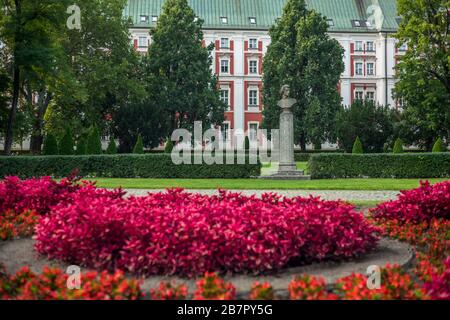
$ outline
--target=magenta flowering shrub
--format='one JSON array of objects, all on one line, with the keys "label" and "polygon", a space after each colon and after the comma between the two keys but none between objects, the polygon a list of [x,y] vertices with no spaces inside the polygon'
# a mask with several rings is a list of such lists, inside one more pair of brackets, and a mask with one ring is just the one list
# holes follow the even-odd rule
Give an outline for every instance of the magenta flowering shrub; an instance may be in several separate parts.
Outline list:
[{"label": "magenta flowering shrub", "polygon": [[401,222],[413,222],[418,223],[431,220],[434,218],[450,219],[450,180],[432,185],[427,181],[422,183],[419,188],[407,191],[402,191],[397,200],[386,202],[379,205],[375,208],[371,210],[374,218],[381,220],[390,220],[395,219]]},{"label": "magenta flowering shrub", "polygon": [[0,184],[0,212],[12,211],[18,214],[28,211],[33,211],[39,214],[45,214],[49,212],[52,207],[58,204],[69,202],[73,194],[80,192],[86,196],[107,197],[122,197],[124,193],[120,190],[108,191],[96,188],[93,183],[84,181],[79,184],[75,181],[71,179],[62,179],[59,183],[49,177],[36,178],[23,180],[17,177],[6,177]]},{"label": "magenta flowering shrub", "polygon": [[169,190],[165,193],[150,194],[145,197],[133,197],[126,199],[118,197],[92,197],[93,189],[87,189],[82,192],[75,193],[70,204],[61,204],[54,207],[51,214],[42,218],[36,229],[36,250],[49,257],[92,267],[111,269],[115,268],[140,274],[162,274],[199,275],[209,271],[254,272],[258,273],[282,268],[292,260],[304,262],[329,258],[341,258],[359,255],[375,247],[379,236],[379,229],[368,223],[361,214],[354,211],[352,206],[337,201],[322,201],[316,198],[281,198],[273,194],[266,194],[261,199],[223,192],[215,196],[209,196],[185,193],[181,190]]},{"label": "magenta flowering shrub", "polygon": [[431,281],[425,283],[425,289],[433,300],[450,300],[450,256],[448,256],[444,262],[444,271],[440,274],[433,274],[431,280]]}]

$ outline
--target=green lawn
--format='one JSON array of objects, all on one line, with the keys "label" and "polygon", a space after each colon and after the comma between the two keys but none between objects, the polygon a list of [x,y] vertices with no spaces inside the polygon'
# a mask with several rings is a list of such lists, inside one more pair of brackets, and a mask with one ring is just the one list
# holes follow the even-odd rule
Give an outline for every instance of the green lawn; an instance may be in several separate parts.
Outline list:
[{"label": "green lawn", "polygon": [[[161,189],[178,187],[188,189],[234,189],[247,190],[251,189],[260,190],[266,189],[281,190],[379,190],[397,190],[412,189],[419,186],[419,179],[344,179],[322,180],[300,181],[284,181],[253,179],[127,179],[105,178],[91,179],[96,180],[99,187],[110,188],[122,187],[128,189]],[[427,179],[434,183],[443,181],[448,179]]]}]

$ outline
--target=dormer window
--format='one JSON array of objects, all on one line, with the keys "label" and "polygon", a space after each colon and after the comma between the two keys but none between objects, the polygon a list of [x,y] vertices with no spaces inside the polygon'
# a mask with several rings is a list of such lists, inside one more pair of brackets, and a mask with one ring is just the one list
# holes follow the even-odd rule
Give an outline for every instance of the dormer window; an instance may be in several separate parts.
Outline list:
[{"label": "dormer window", "polygon": [[365,23],[366,27],[371,28],[372,26],[371,22],[369,21],[365,21]]},{"label": "dormer window", "polygon": [[356,20],[355,21],[354,19],[353,24],[355,27],[360,27],[361,25],[360,21]]},{"label": "dormer window", "polygon": [[199,19],[196,15],[194,18],[194,22],[198,22]]},{"label": "dormer window", "polygon": [[158,16],[154,16],[156,15],[152,16],[152,22],[156,23],[158,20]]},{"label": "dormer window", "polygon": [[332,19],[327,19],[327,23],[329,27],[334,27],[334,20]]},{"label": "dormer window", "polygon": [[147,22],[148,20],[148,16],[144,15],[141,15],[140,18],[140,22],[143,23]]},{"label": "dormer window", "polygon": [[249,20],[250,24],[255,25],[257,21],[256,22],[256,17],[249,17]]},{"label": "dormer window", "polygon": [[220,20],[222,24],[228,24],[228,18],[226,17],[220,17]]}]

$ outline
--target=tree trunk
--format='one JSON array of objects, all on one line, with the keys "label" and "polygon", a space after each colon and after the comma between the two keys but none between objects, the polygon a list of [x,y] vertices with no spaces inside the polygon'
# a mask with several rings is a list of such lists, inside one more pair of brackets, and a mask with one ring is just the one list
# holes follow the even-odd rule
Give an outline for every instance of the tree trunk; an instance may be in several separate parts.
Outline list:
[{"label": "tree trunk", "polygon": [[[21,35],[22,37],[20,22],[15,32],[15,41],[13,53],[13,61],[14,65],[13,70],[13,95],[10,113],[9,112],[9,116],[6,133],[4,147],[4,152],[6,156],[11,155],[11,151],[13,142],[14,127],[16,119],[18,105],[19,101],[20,87],[20,67],[16,57],[18,56],[17,49],[18,45],[22,42]],[[20,0],[15,0],[15,6],[16,16],[20,18],[21,16],[21,4]]]},{"label": "tree trunk", "polygon": [[301,150],[302,152],[306,152],[306,139],[304,134],[303,133],[300,137],[300,144]]},{"label": "tree trunk", "polygon": [[10,156],[12,148],[13,140],[13,134],[14,126],[16,118],[19,99],[20,81],[20,69],[17,63],[15,61],[14,64],[13,97],[12,101],[11,108],[9,115],[6,134],[5,138],[4,151],[6,156]]},{"label": "tree trunk", "polygon": [[[30,149],[33,154],[40,154],[42,149],[43,139],[44,116],[48,106],[53,96],[49,92],[45,93],[45,89],[39,92],[39,96],[36,117],[33,127],[33,133],[31,138]],[[31,92],[27,94],[31,95]]]}]

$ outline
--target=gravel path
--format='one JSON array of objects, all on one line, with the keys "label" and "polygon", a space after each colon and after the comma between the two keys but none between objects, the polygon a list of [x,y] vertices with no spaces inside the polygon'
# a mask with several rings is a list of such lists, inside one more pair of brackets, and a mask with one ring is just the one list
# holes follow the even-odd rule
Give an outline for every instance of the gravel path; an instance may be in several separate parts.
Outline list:
[{"label": "gravel path", "polygon": [[[255,195],[259,196],[264,193],[272,192],[289,197],[295,197],[299,196],[303,197],[307,197],[311,195],[316,197],[318,196],[325,200],[330,200],[363,201],[386,201],[395,199],[399,193],[398,191],[363,191],[341,190],[267,190],[229,190],[233,192],[239,192],[245,195]],[[148,193],[163,192],[164,190],[127,189],[125,189],[128,195],[142,196]],[[208,195],[212,195],[218,192],[215,190],[185,190],[192,193],[198,193]]]}]

